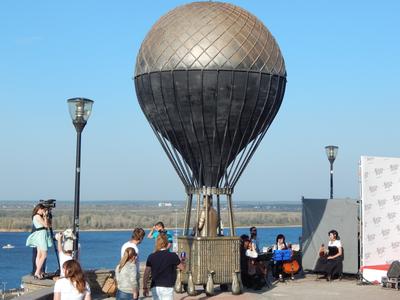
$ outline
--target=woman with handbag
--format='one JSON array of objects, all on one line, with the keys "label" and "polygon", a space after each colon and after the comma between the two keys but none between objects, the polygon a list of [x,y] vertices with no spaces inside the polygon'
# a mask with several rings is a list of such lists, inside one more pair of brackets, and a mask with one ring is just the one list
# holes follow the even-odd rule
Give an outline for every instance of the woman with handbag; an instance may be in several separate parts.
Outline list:
[{"label": "woman with handbag", "polygon": [[54,296],[53,300],[91,300],[91,293],[90,288],[87,282],[85,281],[84,274],[79,263],[75,260],[68,260],[63,265],[63,269],[65,274],[65,278],[62,278],[56,281],[54,288]]},{"label": "woman with handbag", "polygon": [[116,296],[116,300],[137,300],[139,296],[138,292],[137,275],[137,269],[136,265],[137,253],[133,248],[129,247],[125,249],[125,250],[120,262],[117,266],[115,270],[116,279],[118,288]]}]

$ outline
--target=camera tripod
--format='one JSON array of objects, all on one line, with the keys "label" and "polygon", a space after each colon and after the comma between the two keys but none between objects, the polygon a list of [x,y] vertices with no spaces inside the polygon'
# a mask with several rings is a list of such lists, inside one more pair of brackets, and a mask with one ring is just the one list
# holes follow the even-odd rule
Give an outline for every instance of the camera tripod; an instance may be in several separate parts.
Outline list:
[{"label": "camera tripod", "polygon": [[48,213],[46,214],[47,224],[49,224],[48,231],[50,235],[51,239],[53,243],[53,246],[55,253],[57,261],[57,268],[54,275],[58,276],[60,273],[60,263],[58,251],[57,247],[56,240],[54,237],[54,233],[52,227],[52,213],[51,208],[48,208]]}]

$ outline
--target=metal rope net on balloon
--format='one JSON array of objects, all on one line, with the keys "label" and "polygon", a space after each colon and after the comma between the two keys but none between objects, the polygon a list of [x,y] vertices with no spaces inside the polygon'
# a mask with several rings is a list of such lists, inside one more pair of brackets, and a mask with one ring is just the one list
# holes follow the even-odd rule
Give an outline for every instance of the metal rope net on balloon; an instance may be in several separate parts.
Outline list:
[{"label": "metal rope net on balloon", "polygon": [[[153,72],[135,77],[139,102],[154,132],[186,189],[190,211],[192,194],[217,194],[217,201],[220,194],[226,194],[231,195],[234,187],[256,150],[267,131],[280,106],[284,91],[285,77],[259,72],[228,70],[176,70],[172,71]],[[187,234],[189,224],[185,223],[184,227]],[[231,225],[231,233],[234,234],[234,229]]]},{"label": "metal rope net on balloon", "polygon": [[[152,129],[185,187],[187,195],[183,237],[178,238],[180,251],[191,251],[187,273],[182,281],[204,284],[212,272],[214,283],[233,283],[237,279],[239,244],[239,238],[235,236],[235,231],[232,204],[232,195],[234,188],[278,112],[284,95],[286,83],[286,72],[284,60],[278,45],[272,35],[259,19],[241,8],[228,3],[214,2],[194,2],[174,9],[159,19],[147,35],[141,46],[136,62],[134,81],[138,101]],[[230,237],[222,237],[220,195],[226,195],[230,230]],[[194,238],[189,235],[193,196],[197,198]],[[215,220],[215,214],[211,217],[203,213],[213,209],[212,198],[214,194],[217,199],[217,226],[209,220]],[[229,261],[224,260],[230,252]],[[203,203],[202,211],[200,205],[201,199]],[[225,255],[214,255],[221,252]]]}]

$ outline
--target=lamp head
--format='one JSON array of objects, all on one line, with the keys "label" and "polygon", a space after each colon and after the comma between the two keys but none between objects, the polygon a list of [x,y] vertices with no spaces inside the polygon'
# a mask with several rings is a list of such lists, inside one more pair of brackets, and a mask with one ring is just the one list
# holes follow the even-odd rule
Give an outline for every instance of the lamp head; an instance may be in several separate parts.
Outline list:
[{"label": "lamp head", "polygon": [[332,163],[335,161],[338,151],[338,146],[328,145],[330,146],[326,146],[325,148],[328,160]]},{"label": "lamp head", "polygon": [[86,124],[87,120],[88,120],[92,110],[92,106],[94,102],[94,101],[91,100],[86,98],[79,97],[77,98],[72,98],[67,100],[69,108],[69,112],[74,125],[76,129],[82,131]]}]

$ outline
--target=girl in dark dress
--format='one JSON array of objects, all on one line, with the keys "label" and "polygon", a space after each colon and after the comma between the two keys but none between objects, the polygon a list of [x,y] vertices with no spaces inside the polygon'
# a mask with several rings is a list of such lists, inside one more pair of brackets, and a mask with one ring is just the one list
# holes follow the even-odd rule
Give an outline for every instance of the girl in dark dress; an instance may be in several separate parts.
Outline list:
[{"label": "girl in dark dress", "polygon": [[329,281],[333,276],[337,274],[341,275],[342,271],[343,251],[342,245],[337,231],[332,229],[329,233],[329,241],[327,249],[322,243],[319,253],[320,257],[319,257],[315,267],[314,272],[325,275],[321,278],[324,278]]}]

